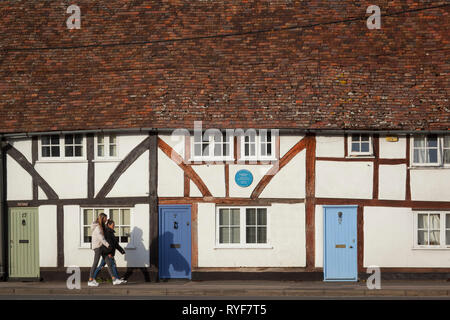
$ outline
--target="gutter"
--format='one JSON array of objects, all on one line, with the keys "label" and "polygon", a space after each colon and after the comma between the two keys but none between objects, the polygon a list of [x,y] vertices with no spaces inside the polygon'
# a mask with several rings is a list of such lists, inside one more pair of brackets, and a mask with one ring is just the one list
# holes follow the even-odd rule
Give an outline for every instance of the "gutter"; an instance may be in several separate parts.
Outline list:
[{"label": "gutter", "polygon": [[[416,135],[421,134],[449,134],[450,130],[424,130],[420,131],[414,130],[364,130],[342,129],[310,129],[288,128],[265,128],[268,129],[274,129],[278,130],[280,134],[304,134],[313,133],[327,135],[332,135],[353,134],[357,133],[362,134],[374,134],[397,135],[401,135],[412,134]],[[155,132],[163,134],[170,134],[176,130],[184,129],[192,133],[195,129],[185,128],[120,128],[116,129],[104,129],[82,130],[73,130],[63,131],[65,130],[38,132],[8,133],[0,134],[5,138],[25,138],[34,136],[62,134],[71,134],[104,133],[132,133]],[[234,129],[243,129],[244,131],[251,128],[231,128]],[[264,128],[253,128],[257,130]],[[203,129],[209,129],[209,127],[205,127]],[[221,130],[226,130],[222,128]]]}]

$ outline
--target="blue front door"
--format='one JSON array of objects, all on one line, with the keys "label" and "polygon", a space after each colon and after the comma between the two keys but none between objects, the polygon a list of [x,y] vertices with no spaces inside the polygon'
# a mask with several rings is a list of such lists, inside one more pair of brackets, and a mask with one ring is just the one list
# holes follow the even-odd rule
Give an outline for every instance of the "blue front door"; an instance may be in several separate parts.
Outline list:
[{"label": "blue front door", "polygon": [[357,281],[357,206],[324,206],[324,281]]},{"label": "blue front door", "polygon": [[191,278],[191,207],[184,205],[168,205],[166,206],[159,206],[159,278]]}]

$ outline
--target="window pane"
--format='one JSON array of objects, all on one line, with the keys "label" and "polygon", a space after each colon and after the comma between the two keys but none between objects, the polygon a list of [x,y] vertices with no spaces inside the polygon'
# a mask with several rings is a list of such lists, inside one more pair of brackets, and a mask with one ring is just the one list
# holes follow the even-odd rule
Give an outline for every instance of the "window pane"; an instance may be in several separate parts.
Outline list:
[{"label": "window pane", "polygon": [[60,150],[59,146],[54,146],[56,147],[51,147],[51,156],[54,157],[59,157],[60,155]]},{"label": "window pane", "polygon": [[215,143],[214,146],[214,156],[218,157],[222,155],[221,152],[222,152],[221,148],[221,144],[217,143]]},{"label": "window pane", "polygon": [[245,156],[250,156],[250,153],[249,144],[246,143],[245,146]]},{"label": "window pane", "polygon": [[437,135],[431,135],[427,136],[427,146],[430,147],[437,147]]},{"label": "window pane", "polygon": [[120,242],[124,243],[128,243],[130,238],[130,227],[121,227],[120,230]]},{"label": "window pane", "polygon": [[84,242],[86,243],[90,243],[91,241],[91,228],[89,227],[84,227],[83,230],[84,235],[83,233]]},{"label": "window pane", "polygon": [[231,209],[230,222],[231,225],[239,225],[240,223],[240,209]]},{"label": "window pane", "polygon": [[116,135],[112,134],[110,136],[110,144],[116,144]]},{"label": "window pane", "polygon": [[246,230],[246,243],[256,243],[256,227],[247,227]]},{"label": "window pane", "polygon": [[46,146],[42,147],[42,156],[45,157],[50,157],[50,147],[44,147]]},{"label": "window pane", "polygon": [[225,143],[223,146],[223,156],[229,156],[230,154],[230,145],[229,143]]},{"label": "window pane", "polygon": [[75,156],[80,157],[82,156],[82,146],[76,146],[75,149]]},{"label": "window pane", "polygon": [[361,135],[361,141],[365,142],[369,142],[369,135],[363,134],[365,135]]},{"label": "window pane", "polygon": [[445,149],[444,152],[443,158],[444,158],[443,160],[445,164],[450,164],[450,149]]},{"label": "window pane", "polygon": [[230,228],[226,227],[221,227],[219,230],[219,243],[230,243],[229,232],[230,234]]},{"label": "window pane", "polygon": [[120,224],[123,225],[129,226],[130,224],[130,210],[128,209],[122,209],[121,221]]},{"label": "window pane", "polygon": [[97,143],[100,144],[104,144],[104,135],[100,134],[97,136]]},{"label": "window pane", "polygon": [[414,137],[414,147],[420,148],[424,148],[425,146],[425,138],[423,137]]},{"label": "window pane", "polygon": [[95,215],[94,219],[95,217],[95,219],[98,218],[98,217],[100,213],[104,213],[104,209],[95,209],[95,213],[94,211]]},{"label": "window pane", "polygon": [[426,163],[426,150],[424,149],[415,149],[414,152],[414,163]]},{"label": "window pane", "polygon": [[117,156],[117,149],[116,145],[110,145],[110,154],[108,154],[112,157],[113,157]]},{"label": "window pane", "polygon": [[361,152],[369,152],[369,143],[361,143]]},{"label": "window pane", "polygon": [[201,155],[205,156],[209,156],[209,143],[205,143],[205,141],[202,145],[202,150],[203,154]]},{"label": "window pane", "polygon": [[430,245],[439,245],[440,243],[440,231],[430,231]]},{"label": "window pane", "polygon": [[352,143],[352,147],[351,151],[354,152],[360,152],[360,144],[358,143]]},{"label": "window pane", "polygon": [[427,231],[419,230],[418,233],[418,245],[428,245],[428,233]]},{"label": "window pane", "polygon": [[50,139],[51,139],[51,144],[54,144],[59,145],[59,136],[57,135],[52,135]]},{"label": "window pane", "polygon": [[428,227],[428,215],[426,214],[418,214],[418,228],[421,229],[427,229]]},{"label": "window pane", "polygon": [[430,229],[435,229],[433,230],[440,229],[440,215],[438,214],[431,214],[430,217]]},{"label": "window pane", "polygon": [[267,155],[270,156],[272,155],[272,144],[270,143],[268,144],[267,145]]},{"label": "window pane", "polygon": [[240,243],[240,228],[238,227],[232,227],[231,230],[231,242],[234,243]]},{"label": "window pane", "polygon": [[436,149],[430,149],[428,150],[429,156],[429,162],[432,163],[437,163],[438,157],[437,158],[438,150]]},{"label": "window pane", "polygon": [[444,144],[444,148],[450,148],[450,135],[446,135],[446,137],[445,135],[443,139],[444,143],[442,144]]},{"label": "window pane", "polygon": [[119,210],[117,209],[110,209],[109,211],[110,215],[109,213],[109,219],[114,221],[116,225],[120,223],[119,216]]},{"label": "window pane", "polygon": [[99,157],[103,157],[104,155],[104,145],[99,145],[97,146],[98,148],[98,155]]},{"label": "window pane", "polygon": [[73,147],[69,146],[66,146],[65,149],[65,156],[68,157],[72,157],[74,156],[73,151]]},{"label": "window pane", "polygon": [[49,145],[50,143],[50,136],[42,136],[41,141],[43,146],[44,145]]},{"label": "window pane", "polygon": [[257,243],[266,243],[267,241],[267,228],[265,227],[258,227],[257,238]]},{"label": "window pane", "polygon": [[82,140],[83,136],[84,135],[78,134],[76,135],[75,136],[75,144],[82,144]]},{"label": "window pane", "polygon": [[219,212],[219,225],[229,225],[229,209],[220,209]]},{"label": "window pane", "polygon": [[256,146],[255,144],[251,144],[250,147],[250,154],[251,156],[255,156],[256,154]]},{"label": "window pane", "polygon": [[450,230],[447,230],[446,233],[446,245],[450,245]]},{"label": "window pane", "polygon": [[256,225],[256,209],[252,208],[248,208],[250,209],[246,209],[246,225]]},{"label": "window pane", "polygon": [[85,225],[89,225],[94,221],[93,217],[92,213],[93,215],[92,209],[84,209],[83,212],[83,224]]},{"label": "window pane", "polygon": [[450,214],[446,214],[446,228],[449,229],[450,229]]},{"label": "window pane", "polygon": [[257,221],[258,225],[267,225],[267,210],[265,209],[258,209],[258,217]]},{"label": "window pane", "polygon": [[203,155],[201,153],[202,148],[201,150],[202,145],[200,144],[195,144],[194,147],[194,154],[195,156],[199,156]]},{"label": "window pane", "polygon": [[73,137],[74,139],[73,135],[69,134],[65,135],[65,144],[73,144]]},{"label": "window pane", "polygon": [[353,134],[351,138],[352,138],[351,141],[358,141],[359,143],[360,139],[360,135]]}]

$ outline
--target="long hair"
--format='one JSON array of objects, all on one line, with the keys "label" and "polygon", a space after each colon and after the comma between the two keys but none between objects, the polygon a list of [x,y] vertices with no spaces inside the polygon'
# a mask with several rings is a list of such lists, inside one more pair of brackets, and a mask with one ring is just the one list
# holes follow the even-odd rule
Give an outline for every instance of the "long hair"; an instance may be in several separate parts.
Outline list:
[{"label": "long hair", "polygon": [[100,228],[101,233],[104,234],[105,226],[105,225],[104,221],[106,217],[107,217],[105,213],[100,213],[96,220],[96,221]]}]

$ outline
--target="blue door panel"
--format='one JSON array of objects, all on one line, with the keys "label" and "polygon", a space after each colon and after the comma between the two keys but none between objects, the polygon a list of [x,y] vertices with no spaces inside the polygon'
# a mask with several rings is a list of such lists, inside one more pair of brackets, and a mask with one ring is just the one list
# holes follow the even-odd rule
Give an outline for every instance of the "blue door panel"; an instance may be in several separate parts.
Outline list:
[{"label": "blue door panel", "polygon": [[169,206],[159,206],[159,278],[191,278],[191,213],[190,206],[178,205],[173,205]]},{"label": "blue door panel", "polygon": [[324,209],[324,281],[357,281],[357,206],[343,206],[339,207],[333,206],[326,206]]}]

